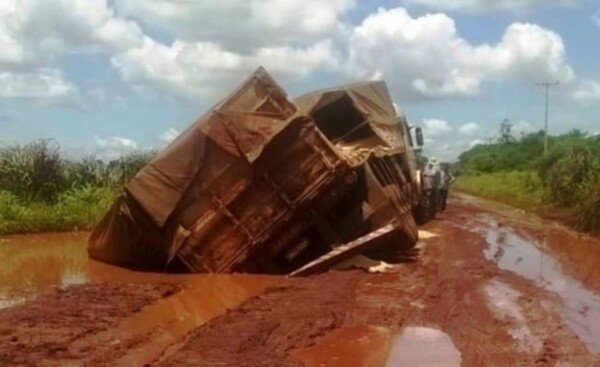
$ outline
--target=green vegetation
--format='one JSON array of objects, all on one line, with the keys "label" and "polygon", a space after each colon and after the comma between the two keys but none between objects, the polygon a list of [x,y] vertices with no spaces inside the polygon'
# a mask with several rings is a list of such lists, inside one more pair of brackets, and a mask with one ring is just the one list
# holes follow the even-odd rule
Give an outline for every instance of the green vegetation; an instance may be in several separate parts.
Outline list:
[{"label": "green vegetation", "polygon": [[77,161],[64,160],[60,154],[60,146],[48,140],[41,140],[22,146],[13,146],[0,148],[0,234],[79,230],[90,229],[99,221],[123,186],[134,174],[150,160],[154,153],[135,153],[107,163],[90,157]]},{"label": "green vegetation", "polygon": [[515,206],[528,210],[536,211],[542,207],[544,202],[544,190],[538,177],[534,172],[528,171],[508,171],[501,172],[465,175],[461,175],[455,183],[455,189],[478,196],[500,201],[507,202]]},{"label": "green vegetation", "polygon": [[543,132],[534,133],[517,140],[506,134],[495,144],[477,146],[459,156],[458,170],[460,175],[455,187],[458,190],[501,201],[526,209],[539,211],[551,207],[567,213],[567,221],[580,230],[600,233],[600,137],[590,137],[585,133],[576,130],[567,134],[549,137],[549,152],[547,156],[543,156]]}]

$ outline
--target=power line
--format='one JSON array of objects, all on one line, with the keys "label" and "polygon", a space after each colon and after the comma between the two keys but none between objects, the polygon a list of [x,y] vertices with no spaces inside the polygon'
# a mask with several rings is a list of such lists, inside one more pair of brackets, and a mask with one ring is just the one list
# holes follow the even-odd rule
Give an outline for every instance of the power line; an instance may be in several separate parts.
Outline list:
[{"label": "power line", "polygon": [[549,106],[549,91],[551,87],[558,86],[560,82],[556,81],[557,82],[548,82],[536,83],[536,85],[545,88],[545,113],[544,146],[544,155],[548,155],[548,128]]}]

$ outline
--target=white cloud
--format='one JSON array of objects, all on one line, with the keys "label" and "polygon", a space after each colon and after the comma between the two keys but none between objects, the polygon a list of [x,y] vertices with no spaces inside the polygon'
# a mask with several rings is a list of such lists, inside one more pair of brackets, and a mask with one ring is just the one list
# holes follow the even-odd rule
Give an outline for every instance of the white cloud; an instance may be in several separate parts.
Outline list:
[{"label": "white cloud", "polygon": [[438,136],[444,133],[451,132],[453,130],[447,121],[439,119],[424,119],[422,123],[424,127],[424,134],[428,136]]},{"label": "white cloud", "polygon": [[481,128],[478,124],[474,122],[470,122],[463,125],[458,130],[460,134],[468,136],[473,136],[478,134],[482,132]]},{"label": "white cloud", "polygon": [[485,143],[485,141],[481,139],[475,139],[468,143],[470,148],[474,147],[478,145],[484,145]]},{"label": "white cloud", "polygon": [[117,16],[106,0],[22,0],[18,7],[17,17],[20,21],[16,28],[17,32],[16,36],[29,47],[33,47],[45,51],[63,50],[73,48],[102,48],[113,52],[120,51],[133,47],[141,43],[143,38],[143,33],[136,23],[124,19]]},{"label": "white cloud", "polygon": [[171,143],[180,133],[181,132],[174,128],[170,128],[170,129],[164,132],[159,135],[160,140],[164,143],[167,144]]},{"label": "white cloud", "polygon": [[74,98],[77,93],[77,88],[65,80],[59,70],[51,69],[41,69],[31,73],[14,73],[0,72],[0,98],[46,98],[58,100],[65,100]]},{"label": "white cloud", "polygon": [[102,148],[117,148],[134,149],[138,149],[138,144],[134,141],[130,139],[116,136],[108,138],[104,138],[97,136],[95,138],[96,145]]},{"label": "white cloud", "polygon": [[599,27],[600,27],[600,11],[599,11],[595,13],[594,13],[591,18],[593,23]]},{"label": "white cloud", "polygon": [[278,45],[308,46],[329,37],[343,26],[339,17],[354,5],[354,0],[306,0],[302,1],[286,0],[235,0],[201,1],[145,0],[115,0],[116,7],[120,12],[168,31],[176,39],[188,42],[206,42],[219,43],[226,49],[234,52],[247,53],[257,48]]},{"label": "white cloud", "polygon": [[[516,81],[528,84],[546,80],[560,80],[564,88],[562,94],[575,101],[587,104],[600,103],[600,82],[580,80],[567,62],[564,43],[558,34],[533,24],[516,23],[509,26],[497,43],[476,45],[459,36],[454,20],[445,14],[431,14],[413,18],[404,8],[380,9],[355,26],[344,20],[344,15],[357,4],[356,0],[247,0],[197,1],[139,0],[2,0],[0,11],[0,75],[11,84],[1,88],[3,95],[39,98],[62,98],[64,94],[81,93],[83,101],[89,95],[96,101],[106,100],[96,85],[86,83],[81,92],[58,71],[61,57],[68,53],[101,53],[107,56],[124,81],[137,90],[153,90],[167,97],[177,97],[195,101],[202,99],[214,100],[230,89],[260,65],[264,66],[283,83],[308,77],[323,71],[331,72],[340,78],[367,79],[385,78],[395,98],[404,101],[475,96],[486,81]],[[150,29],[166,31],[168,41],[162,43],[145,35],[140,24]],[[485,1],[465,0],[444,2],[455,8],[479,6]],[[507,0],[508,7],[537,2],[533,0]],[[411,0],[434,6],[437,0]],[[33,81],[27,89],[24,80]]]},{"label": "white cloud", "polygon": [[520,136],[535,132],[536,130],[539,131],[541,127],[536,128],[536,126],[532,123],[528,121],[523,120],[519,120],[513,123],[512,122],[512,127],[511,131],[516,138],[519,138]]},{"label": "white cloud", "polygon": [[595,81],[591,80],[585,80],[579,82],[572,92],[572,99],[583,104],[596,104],[600,103],[600,82]]},{"label": "white cloud", "polygon": [[577,0],[493,0],[408,0],[407,3],[417,4],[427,6],[432,8],[448,10],[475,11],[511,11],[523,9],[541,5],[572,5],[581,1]]},{"label": "white cloud", "polygon": [[119,52],[140,44],[143,38],[142,30],[134,23],[118,17],[109,5],[107,0],[3,0],[0,6],[0,74],[2,81],[0,88],[0,97],[18,98],[61,99],[78,93],[77,87],[65,80],[63,74],[57,67],[57,60],[64,52],[92,52],[101,51],[109,53]]},{"label": "white cloud", "polygon": [[[349,53],[348,70],[355,78],[385,78],[389,83],[393,92],[403,99],[413,99],[472,96],[478,93],[482,82],[486,80],[513,80],[530,83],[550,79],[566,82],[573,81],[576,75],[566,61],[565,48],[561,37],[553,32],[533,24],[514,23],[508,27],[501,39],[496,45],[473,45],[459,36],[453,19],[444,14],[430,14],[413,19],[403,7],[389,10],[381,9],[370,15],[358,26],[352,30],[349,42]],[[373,55],[385,55],[385,57],[373,57]]]},{"label": "white cloud", "polygon": [[135,151],[139,148],[138,144],[133,140],[127,138],[116,136],[106,138],[97,136],[96,135],[95,140],[96,149],[95,154],[99,159],[107,160],[111,160],[116,159],[122,156]]},{"label": "white cloud", "polygon": [[176,40],[170,47],[147,39],[141,47],[130,50],[113,58],[112,63],[126,81],[134,85],[154,88],[164,93],[194,100],[201,98],[212,98],[229,90],[251,72],[260,66],[264,66],[278,78],[297,78],[304,77],[318,69],[335,66],[331,42],[326,41],[304,48],[293,48],[288,46],[261,48],[251,55],[243,55],[227,51],[217,44],[206,42],[190,43]]},{"label": "white cloud", "polygon": [[495,47],[482,46],[476,49],[473,55],[464,56],[475,56],[475,66],[485,71],[496,72],[502,76],[506,75],[514,77],[518,80],[529,81],[559,80],[564,83],[572,81],[575,77],[573,69],[567,64],[565,47],[561,37],[556,33],[531,23],[514,23],[508,27],[502,38],[501,42]]}]

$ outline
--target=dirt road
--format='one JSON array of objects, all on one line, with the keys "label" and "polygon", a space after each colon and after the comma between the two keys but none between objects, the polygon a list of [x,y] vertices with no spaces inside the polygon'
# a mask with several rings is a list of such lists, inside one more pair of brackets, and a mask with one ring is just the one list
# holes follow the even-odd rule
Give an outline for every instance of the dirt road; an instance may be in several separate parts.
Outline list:
[{"label": "dirt road", "polygon": [[369,274],[363,270],[335,271],[309,278],[290,279],[273,277],[223,276],[154,277],[151,282],[124,283],[119,280],[49,290],[31,301],[0,310],[0,365],[15,366],[407,366],[600,366],[600,266],[600,240],[573,233],[558,225],[509,208],[469,197],[455,197],[446,213],[422,228],[420,247],[409,261],[397,264],[380,274]]}]

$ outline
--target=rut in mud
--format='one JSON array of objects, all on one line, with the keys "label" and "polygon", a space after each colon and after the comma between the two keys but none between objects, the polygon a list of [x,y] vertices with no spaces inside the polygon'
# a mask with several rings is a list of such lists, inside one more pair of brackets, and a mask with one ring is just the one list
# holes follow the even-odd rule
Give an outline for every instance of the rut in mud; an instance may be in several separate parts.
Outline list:
[{"label": "rut in mud", "polygon": [[[389,268],[382,274],[370,274],[360,270],[335,271],[308,278],[291,279],[268,277],[251,278],[236,276],[220,281],[189,277],[127,274],[123,279],[105,269],[100,276],[88,276],[97,265],[89,262],[79,266],[88,285],[66,286],[38,295],[35,291],[25,297],[33,300],[14,306],[11,297],[0,285],[0,295],[10,307],[0,310],[2,349],[0,365],[33,365],[62,366],[68,359],[76,365],[111,366],[382,366],[600,366],[599,346],[600,276],[597,264],[600,259],[600,240],[573,233],[553,223],[544,221],[506,207],[468,197],[455,197],[448,211],[422,229],[422,240],[413,258]],[[74,317],[80,326],[67,336],[60,333],[69,329]],[[90,298],[86,292],[102,292],[104,298]],[[135,320],[151,320],[155,321],[138,328]],[[44,334],[49,322],[57,333]],[[79,280],[77,271],[63,272]],[[39,288],[60,284],[60,278]],[[77,307],[66,306],[61,302],[76,302]],[[116,309],[104,305],[119,305],[125,305]],[[44,320],[35,323],[20,320]]]}]

